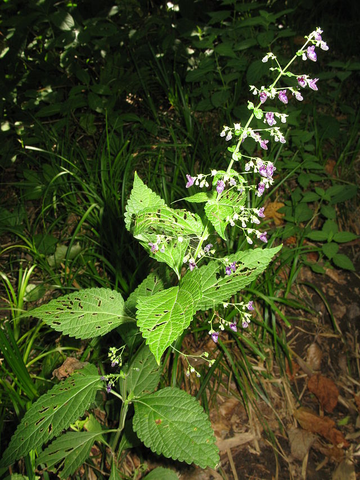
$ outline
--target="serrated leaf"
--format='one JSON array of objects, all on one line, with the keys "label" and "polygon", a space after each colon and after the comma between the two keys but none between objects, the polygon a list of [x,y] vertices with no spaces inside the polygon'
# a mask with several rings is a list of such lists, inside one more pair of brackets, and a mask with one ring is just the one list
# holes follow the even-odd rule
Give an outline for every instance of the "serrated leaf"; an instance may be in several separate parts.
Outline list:
[{"label": "serrated leaf", "polygon": [[163,234],[171,236],[176,235],[194,235],[201,236],[203,229],[203,225],[199,216],[184,209],[172,209],[165,206],[156,209],[150,207],[143,210],[137,214],[131,230],[135,238],[142,239],[142,234],[144,233]]},{"label": "serrated leaf", "polygon": [[339,248],[339,247],[336,243],[330,242],[332,243],[327,243],[322,246],[322,250],[326,257],[330,259],[338,252]]},{"label": "serrated leaf", "polygon": [[104,335],[123,323],[134,320],[127,316],[124,311],[124,301],[120,293],[107,288],[89,288],[54,299],[47,304],[34,309],[30,311],[31,316],[35,317],[40,319],[57,331],[60,331],[72,337],[85,339]]},{"label": "serrated leaf", "polygon": [[96,432],[67,432],[49,445],[39,456],[37,460],[37,465],[43,464],[47,465],[47,469],[52,469],[55,465],[59,464],[56,469],[60,479],[67,479],[82,465],[89,456],[90,452],[95,440],[101,437],[102,433]]},{"label": "serrated leaf", "polygon": [[346,270],[355,271],[355,268],[351,260],[346,255],[342,254],[337,254],[333,256],[332,260],[334,264],[338,267]]},{"label": "serrated leaf", "polygon": [[139,176],[135,172],[133,187],[128,201],[126,207],[125,220],[125,224],[128,231],[130,231],[131,221],[132,223],[132,217],[138,214],[142,210],[149,207],[153,207],[155,209],[166,205],[162,199],[143,183]]},{"label": "serrated leaf", "polygon": [[148,297],[153,295],[159,291],[164,290],[164,285],[162,280],[158,274],[151,272],[136,289],[132,292],[128,298],[125,303],[125,309],[127,313],[135,318],[136,312],[136,304],[139,297]]},{"label": "serrated leaf", "polygon": [[151,258],[153,258],[157,261],[162,263],[166,263],[176,274],[180,280],[180,275],[181,269],[183,265],[183,260],[188,248],[190,241],[189,239],[184,239],[180,243],[177,238],[171,240],[160,245],[163,249],[163,251],[159,250],[152,252],[149,243],[156,243],[156,237],[152,236],[142,235],[141,237],[146,239],[146,241],[140,241],[141,245],[146,249],[149,254]]},{"label": "serrated leaf", "polygon": [[209,467],[215,468],[219,461],[218,449],[215,443],[215,438],[208,418],[194,397],[176,388],[168,387],[143,397],[134,403],[135,411],[133,422],[134,429],[139,437],[152,451],[174,460],[184,461],[189,464],[194,463],[203,468]]},{"label": "serrated leaf", "polygon": [[344,232],[338,232],[334,235],[333,239],[335,242],[342,243],[350,242],[358,238],[358,236],[350,232],[346,232],[342,231]]},{"label": "serrated leaf", "polygon": [[298,181],[299,183],[303,188],[307,188],[311,180],[309,174],[305,173],[301,173],[298,177]]},{"label": "serrated leaf", "polygon": [[313,231],[307,234],[306,233],[306,237],[314,241],[327,241],[329,234],[323,231]]},{"label": "serrated leaf", "polygon": [[151,393],[155,390],[159,383],[161,374],[161,370],[153,355],[147,345],[143,345],[134,358],[130,365],[126,380],[127,391],[137,397],[144,393]]},{"label": "serrated leaf", "polygon": [[207,310],[214,307],[222,302],[229,301],[232,296],[236,294],[258,277],[267,267],[274,256],[281,248],[282,246],[277,247],[268,249],[262,249],[258,248],[244,252],[239,252],[233,255],[228,256],[228,264],[235,262],[237,266],[236,271],[229,276],[224,273],[224,268],[220,262],[211,262],[207,265],[198,269],[202,279],[202,295],[196,307],[197,310]]},{"label": "serrated leaf", "polygon": [[172,470],[163,468],[164,467],[158,467],[153,470],[147,475],[145,476],[143,480],[179,480],[179,478],[177,474]]},{"label": "serrated leaf", "polygon": [[239,208],[245,203],[246,196],[245,195],[234,190],[230,190],[221,195],[220,199],[210,200],[205,206],[205,212],[208,219],[211,223],[220,237],[226,240],[226,235],[225,231],[227,226],[229,223],[228,217],[232,217],[235,212],[238,212]]},{"label": "serrated leaf", "polygon": [[10,465],[23,456],[33,450],[39,449],[46,442],[57,436],[72,423],[77,420],[94,401],[97,390],[101,389],[103,384],[95,366],[90,364],[78,371],[61,383],[55,386],[32,405],[23,418],[8,446],[0,463],[0,467],[4,467]]},{"label": "serrated leaf", "polygon": [[184,200],[191,203],[205,203],[216,198],[216,194],[217,195],[215,190],[210,190],[212,191],[204,192],[199,192],[191,196],[187,197],[186,197],[182,200]]},{"label": "serrated leaf", "polygon": [[156,294],[149,298],[140,297],[137,306],[137,324],[151,351],[159,364],[162,355],[167,348],[176,340],[189,325],[195,312],[195,307],[201,297],[201,281],[198,272],[196,271],[190,275],[186,275],[179,286],[169,288]]}]

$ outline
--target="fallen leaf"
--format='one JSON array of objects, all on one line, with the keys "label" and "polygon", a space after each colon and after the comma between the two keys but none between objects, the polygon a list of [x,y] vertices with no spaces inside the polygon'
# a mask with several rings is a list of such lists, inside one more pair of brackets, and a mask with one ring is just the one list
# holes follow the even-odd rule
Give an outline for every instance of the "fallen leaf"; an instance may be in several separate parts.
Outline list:
[{"label": "fallen leaf", "polygon": [[308,347],[307,351],[306,362],[310,368],[311,367],[314,370],[320,370],[321,366],[321,362],[323,354],[321,349],[317,343],[313,343]]},{"label": "fallen leaf", "polygon": [[351,460],[347,459],[344,459],[338,466],[332,476],[332,480],[356,480],[356,476],[354,464]]},{"label": "fallen leaf", "polygon": [[339,395],[339,391],[337,387],[334,382],[330,379],[318,374],[311,377],[308,382],[308,387],[309,391],[315,395],[318,399],[322,407],[327,413],[331,413],[337,405]]},{"label": "fallen leaf", "polygon": [[73,357],[67,357],[63,364],[58,368],[53,371],[52,374],[53,378],[55,377],[60,380],[62,380],[68,377],[69,376],[76,370],[82,369],[84,366],[88,364],[88,362],[82,362],[77,359]]},{"label": "fallen leaf", "polygon": [[306,456],[317,437],[312,433],[308,431],[294,427],[288,431],[288,435],[291,449],[292,456],[296,459],[302,461]]},{"label": "fallen leaf", "polygon": [[329,175],[333,175],[335,166],[336,166],[336,161],[333,159],[328,159],[325,166],[325,170]]},{"label": "fallen leaf", "polygon": [[319,441],[314,443],[313,448],[319,451],[324,455],[334,462],[339,463],[344,459],[345,455],[344,450],[336,447],[334,446],[328,446],[322,445]]},{"label": "fallen leaf", "polygon": [[334,445],[342,448],[345,447],[345,448],[349,446],[349,442],[345,438],[341,432],[335,428],[335,422],[331,419],[327,417],[320,417],[310,410],[304,407],[300,407],[300,408],[294,411],[294,416],[297,420],[303,429],[320,435],[329,441]]},{"label": "fallen leaf", "polygon": [[284,207],[284,204],[280,202],[272,202],[268,203],[265,209],[264,213],[266,217],[266,218],[270,218],[274,220],[275,225],[278,226],[282,225],[284,222],[283,220],[284,214],[277,211],[283,207]]},{"label": "fallen leaf", "polygon": [[296,362],[292,361],[291,364],[291,369],[288,361],[286,358],[286,373],[290,381],[292,381],[296,378],[295,377],[300,369],[300,367]]}]

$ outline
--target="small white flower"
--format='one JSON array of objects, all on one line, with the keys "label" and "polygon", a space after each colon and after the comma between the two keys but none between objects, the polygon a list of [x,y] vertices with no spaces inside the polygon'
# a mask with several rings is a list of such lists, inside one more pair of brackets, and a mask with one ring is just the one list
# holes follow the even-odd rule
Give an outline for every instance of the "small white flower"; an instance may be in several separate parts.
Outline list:
[{"label": "small white flower", "polygon": [[184,238],[180,236],[179,238],[178,236],[178,242],[181,243],[183,242]]},{"label": "small white flower", "polygon": [[235,123],[234,126],[235,130],[240,130],[240,123]]},{"label": "small white flower", "polygon": [[212,170],[211,173],[212,176],[215,176],[217,174],[217,170]]}]

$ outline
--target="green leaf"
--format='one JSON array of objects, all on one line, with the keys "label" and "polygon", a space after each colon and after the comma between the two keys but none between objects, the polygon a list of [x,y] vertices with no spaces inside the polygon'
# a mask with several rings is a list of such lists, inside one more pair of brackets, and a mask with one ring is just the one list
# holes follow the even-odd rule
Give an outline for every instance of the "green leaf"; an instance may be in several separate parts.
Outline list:
[{"label": "green leaf", "polygon": [[157,209],[150,207],[145,209],[137,214],[134,224],[131,230],[135,238],[142,239],[142,233],[148,233],[173,236],[176,235],[180,236],[193,235],[201,236],[203,229],[203,225],[199,216],[183,209],[173,209],[165,206]]},{"label": "green leaf", "polygon": [[350,242],[358,238],[358,236],[350,232],[338,232],[334,234],[333,240],[338,243],[343,243]]},{"label": "green leaf", "polygon": [[257,36],[257,40],[260,46],[264,48],[266,48],[270,45],[274,38],[274,33],[272,30],[268,30],[268,31],[261,33]]},{"label": "green leaf", "polygon": [[215,189],[207,192],[200,192],[193,195],[189,197],[186,197],[182,200],[184,200],[191,203],[205,203],[216,198],[216,193]]},{"label": "green leaf", "polygon": [[314,241],[327,241],[329,236],[327,232],[321,231],[313,231],[307,234],[306,233],[306,237]]},{"label": "green leaf", "polygon": [[124,313],[124,301],[120,293],[104,288],[89,288],[57,298],[48,303],[28,312],[32,316],[40,319],[57,331],[60,331],[72,337],[85,339],[104,335],[123,323],[133,320]]},{"label": "green leaf", "polygon": [[296,206],[294,214],[295,219],[296,223],[306,222],[307,221],[311,219],[313,215],[313,211],[308,207],[306,203],[301,203]]},{"label": "green leaf", "polygon": [[159,291],[164,290],[164,283],[160,277],[157,273],[151,272],[136,289],[132,292],[128,298],[125,303],[125,309],[127,313],[135,318],[136,312],[136,304],[140,296],[141,297],[148,297],[153,295]]},{"label": "green leaf", "polygon": [[215,108],[218,108],[222,106],[226,103],[230,96],[230,91],[228,90],[223,89],[221,90],[216,92],[211,96],[211,100],[212,104]]},{"label": "green leaf", "polygon": [[94,365],[86,365],[84,368],[76,372],[64,381],[54,387],[33,404],[24,416],[9,444],[0,463],[0,467],[4,467],[10,465],[28,453],[32,450],[38,450],[42,445],[58,435],[72,423],[77,420],[94,401],[96,392],[104,385]]},{"label": "green leaf", "polygon": [[153,470],[147,475],[145,476],[143,480],[179,480],[179,478],[177,474],[172,470],[163,468],[164,467],[158,467]]},{"label": "green leaf", "polygon": [[52,469],[55,465],[59,464],[56,469],[60,479],[67,479],[82,465],[89,456],[90,452],[95,440],[103,434],[100,432],[67,432],[56,440],[40,454],[37,460],[37,467],[41,464],[45,464],[48,470]]},{"label": "green leaf", "polygon": [[338,227],[336,223],[334,221],[330,220],[326,220],[322,228],[323,231],[329,234],[335,235],[338,231]]},{"label": "green leaf", "polygon": [[172,287],[166,290],[160,292],[150,297],[140,297],[138,301],[137,323],[140,330],[156,360],[159,364],[162,355],[167,348],[176,340],[189,325],[195,313],[195,307],[201,296],[201,282],[199,274],[196,270],[195,272],[189,272],[182,280],[180,286]]},{"label": "green leaf", "polygon": [[123,477],[118,470],[116,466],[115,461],[112,461],[110,477],[109,476],[109,480],[123,480]]},{"label": "green leaf", "polygon": [[245,203],[246,195],[242,192],[241,194],[233,189],[225,192],[219,199],[209,200],[205,207],[205,212],[207,217],[212,224],[219,236],[225,240],[226,240],[226,235],[225,231],[227,226],[229,223],[228,217],[232,217],[235,212],[238,212],[239,208]]},{"label": "green leaf", "polygon": [[239,252],[233,255],[228,256],[228,264],[235,262],[237,266],[236,271],[229,276],[225,274],[223,265],[219,262],[211,262],[207,265],[198,269],[202,279],[202,295],[196,307],[197,310],[208,310],[223,302],[229,301],[231,297],[239,292],[254,280],[265,270],[276,253],[280,250],[282,246],[277,246],[279,247],[263,249],[258,248],[244,252]]},{"label": "green leaf", "polygon": [[165,202],[156,194],[149,188],[144,184],[135,171],[133,187],[128,201],[126,207],[125,220],[125,224],[128,231],[130,231],[131,225],[133,220],[138,213],[147,208],[151,207],[156,210],[157,208],[165,206]]},{"label": "green leaf", "polygon": [[301,187],[305,188],[304,189],[308,187],[309,184],[311,179],[310,178],[309,174],[305,173],[301,173],[298,177],[298,181]]},{"label": "green leaf", "polygon": [[215,438],[208,418],[195,398],[183,391],[176,388],[167,387],[147,396],[142,397],[134,403],[135,411],[133,422],[134,430],[147,447],[153,451],[166,457],[185,462],[189,464],[194,463],[203,468],[209,467],[215,468],[219,461],[218,450],[215,443]]},{"label": "green leaf", "polygon": [[126,380],[127,391],[137,397],[144,393],[151,393],[155,390],[159,383],[161,374],[161,369],[157,363],[154,356],[146,345],[143,345],[139,350],[133,359],[130,365]]},{"label": "green leaf", "polygon": [[336,210],[332,207],[329,205],[322,205],[320,210],[322,215],[329,219],[334,220],[336,217]]},{"label": "green leaf", "polygon": [[301,201],[307,203],[311,202],[318,201],[320,197],[319,196],[317,193],[313,192],[306,192],[303,197]]},{"label": "green leaf", "polygon": [[329,188],[327,192],[328,193],[333,196],[332,197],[331,203],[332,205],[343,202],[352,198],[357,194],[357,186],[355,185],[347,185],[345,186],[339,186],[340,188],[336,194],[332,194],[333,192],[334,191],[330,192],[333,188],[337,187],[337,186]]},{"label": "green leaf", "polygon": [[61,10],[51,15],[51,19],[55,26],[59,28],[60,30],[65,31],[70,31],[74,28],[75,24],[75,22],[73,18],[69,13],[64,10]]},{"label": "green leaf", "polygon": [[248,85],[253,85],[259,82],[264,75],[268,72],[268,67],[261,61],[263,60],[257,60],[250,64],[250,65],[247,71],[246,77]]},{"label": "green leaf", "polygon": [[338,253],[339,247],[336,243],[332,242],[331,243],[327,243],[322,246],[322,250],[326,257],[330,259],[333,258],[334,255]]},{"label": "green leaf", "polygon": [[332,259],[333,263],[338,267],[346,270],[355,271],[355,268],[351,260],[346,255],[342,254],[336,254]]}]

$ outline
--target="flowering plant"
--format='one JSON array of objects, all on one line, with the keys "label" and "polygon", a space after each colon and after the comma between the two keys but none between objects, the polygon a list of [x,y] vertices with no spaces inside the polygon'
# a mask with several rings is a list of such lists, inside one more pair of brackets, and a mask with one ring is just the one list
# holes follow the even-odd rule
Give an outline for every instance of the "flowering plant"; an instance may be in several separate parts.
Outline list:
[{"label": "flowering plant", "polygon": [[[240,151],[243,142],[252,139],[263,150],[268,150],[270,140],[285,143],[285,138],[278,123],[286,124],[287,114],[266,107],[272,99],[286,105],[292,96],[302,102],[302,90],[307,87],[317,91],[317,81],[304,74],[290,73],[289,68],[297,57],[317,61],[315,48],[328,49],[318,28],[307,37],[304,45],[283,69],[272,52],[265,54],[263,62],[273,61],[276,65],[270,68],[278,74],[269,87],[249,87],[257,102],[248,102],[250,116],[245,124],[238,123],[223,128],[220,135],[227,143],[231,157],[226,170],[215,170],[205,174],[186,174],[186,188],[197,186],[203,190],[185,198],[186,202],[204,204],[204,214],[199,215],[187,210],[171,208],[135,174],[133,188],[126,207],[125,226],[143,246],[152,258],[167,265],[176,275],[162,275],[160,269],[152,272],[125,301],[118,292],[103,288],[90,288],[58,298],[30,312],[32,316],[39,318],[56,330],[74,337],[84,339],[102,336],[117,329],[123,344],[110,349],[109,358],[112,367],[120,369],[118,374],[100,376],[95,366],[86,364],[62,383],[54,387],[36,402],[25,415],[2,459],[1,466],[6,466],[33,450],[38,450],[37,463],[52,466],[64,458],[62,478],[69,476],[88,456],[94,441],[106,444],[111,449],[112,476],[116,477],[116,450],[129,444],[124,432],[129,405],[134,404],[133,428],[141,441],[157,453],[186,462],[214,468],[219,460],[215,439],[208,419],[194,398],[185,392],[173,387],[158,389],[161,359],[166,349],[174,348],[174,343],[190,324],[196,313],[220,307],[226,309],[229,301],[263,272],[281,247],[265,248],[255,247],[220,257],[214,245],[227,240],[229,228],[238,228],[250,245],[268,242],[267,232],[259,228],[265,207],[253,206],[250,200],[257,201],[274,182],[275,164],[260,157],[248,156]],[[87,432],[69,432],[62,435],[41,453],[41,445],[58,436],[89,408],[100,388],[121,400],[118,429],[110,430],[98,425]],[[227,328],[234,333],[249,326],[254,305],[252,299],[230,304],[239,314],[229,322],[216,313],[209,320],[209,333],[214,342],[218,342],[220,333]],[[279,86],[280,79],[296,78],[297,85]],[[265,123],[261,129],[251,127],[254,118]],[[135,354],[122,361],[126,348]],[[254,184],[247,180],[250,172],[257,179]],[[199,373],[189,365],[188,374]],[[206,352],[201,356],[211,364]]]}]

